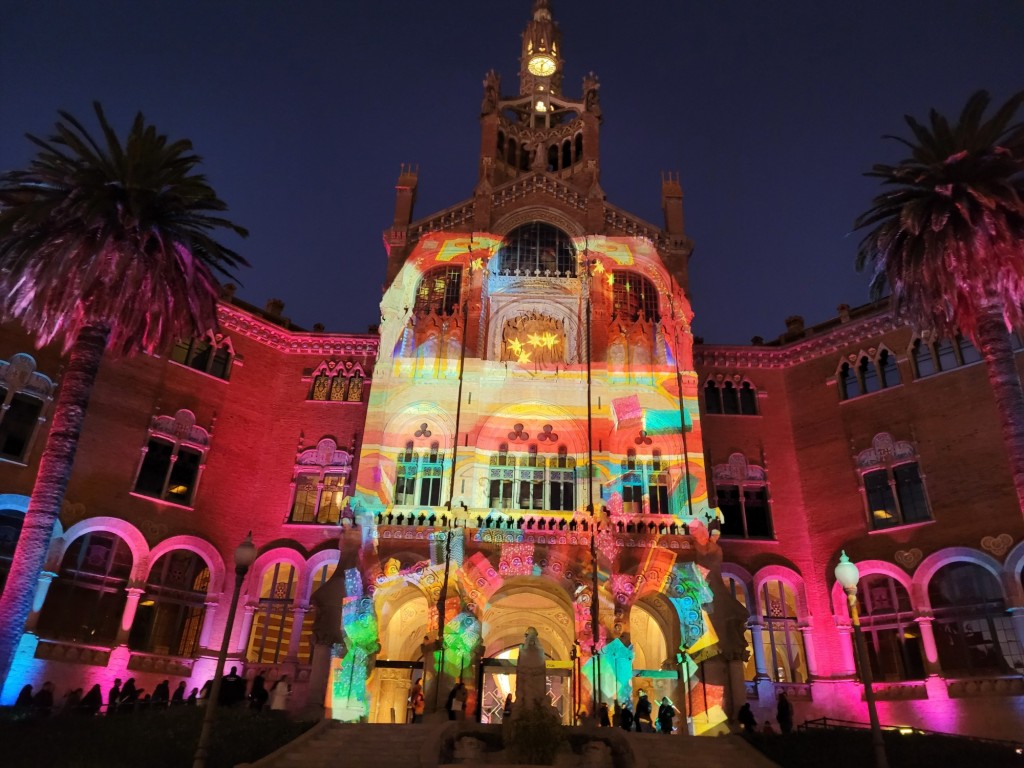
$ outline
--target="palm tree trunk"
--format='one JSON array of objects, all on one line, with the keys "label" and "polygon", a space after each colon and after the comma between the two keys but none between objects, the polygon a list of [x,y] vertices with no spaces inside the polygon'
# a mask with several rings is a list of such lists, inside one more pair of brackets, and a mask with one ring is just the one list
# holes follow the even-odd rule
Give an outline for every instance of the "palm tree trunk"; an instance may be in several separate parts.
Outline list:
[{"label": "palm tree trunk", "polygon": [[107,325],[93,324],[82,328],[71,349],[69,363],[61,384],[53,415],[52,425],[41,459],[31,498],[0,603],[0,681],[5,679],[30,611],[68,484],[90,396],[110,330]]},{"label": "palm tree trunk", "polygon": [[979,320],[976,331],[979,350],[986,364],[990,386],[995,398],[1001,424],[1001,428],[1021,512],[1024,514],[1024,394],[1009,334],[1000,309],[989,309]]}]

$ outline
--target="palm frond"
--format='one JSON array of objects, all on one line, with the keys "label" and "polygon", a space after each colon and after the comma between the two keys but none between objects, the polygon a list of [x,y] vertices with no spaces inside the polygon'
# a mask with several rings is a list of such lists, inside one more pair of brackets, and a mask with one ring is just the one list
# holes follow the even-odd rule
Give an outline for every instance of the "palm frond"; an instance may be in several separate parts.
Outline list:
[{"label": "palm frond", "polygon": [[228,209],[197,169],[200,159],[187,139],[170,142],[138,113],[122,143],[98,103],[93,105],[104,141],[97,141],[76,118],[64,111],[50,138],[28,137],[39,151],[27,168],[0,175],[0,313],[20,319],[44,343],[60,338],[68,347],[85,325],[100,324],[111,328],[107,349],[120,354],[164,349],[176,338],[198,334],[216,328],[216,302],[220,289],[215,273],[236,280],[232,270],[248,264],[240,254],[216,240],[215,235],[226,230],[246,237],[247,230],[218,215]]}]

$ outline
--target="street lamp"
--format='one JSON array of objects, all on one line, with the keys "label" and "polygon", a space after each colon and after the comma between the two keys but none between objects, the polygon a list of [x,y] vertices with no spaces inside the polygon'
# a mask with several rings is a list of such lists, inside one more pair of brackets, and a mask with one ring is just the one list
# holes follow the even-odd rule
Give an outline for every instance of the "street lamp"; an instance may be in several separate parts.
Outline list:
[{"label": "street lamp", "polygon": [[210,744],[226,659],[238,601],[243,581],[257,554],[250,531],[234,552],[235,568],[235,582],[225,628],[212,684],[206,704],[204,718],[197,748],[194,757],[193,768],[205,768]]},{"label": "street lamp", "polygon": [[860,575],[857,566],[851,562],[843,549],[839,562],[835,568],[836,579],[842,586],[847,595],[848,606],[854,633],[854,646],[869,713],[876,768],[888,768],[888,762],[877,713],[872,683],[870,664],[860,624],[857,595],[857,589]]}]

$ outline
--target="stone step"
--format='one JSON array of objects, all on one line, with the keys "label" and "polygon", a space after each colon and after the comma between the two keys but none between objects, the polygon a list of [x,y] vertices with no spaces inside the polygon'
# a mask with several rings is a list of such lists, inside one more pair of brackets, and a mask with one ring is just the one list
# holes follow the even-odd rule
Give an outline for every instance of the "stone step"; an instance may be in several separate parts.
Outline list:
[{"label": "stone step", "polygon": [[[336,768],[340,765],[388,768],[421,768],[421,748],[427,740],[437,740],[443,726],[347,724],[329,722],[318,726],[315,731],[297,739],[278,752],[254,764],[249,768]],[[636,768],[778,768],[740,736],[700,737],[681,735],[665,736],[660,734],[623,734],[636,758]]]}]

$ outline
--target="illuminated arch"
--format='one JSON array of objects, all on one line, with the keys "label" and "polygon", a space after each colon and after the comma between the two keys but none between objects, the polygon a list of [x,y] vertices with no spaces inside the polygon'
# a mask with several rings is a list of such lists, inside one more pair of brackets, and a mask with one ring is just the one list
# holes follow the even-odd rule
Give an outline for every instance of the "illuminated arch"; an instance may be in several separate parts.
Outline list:
[{"label": "illuminated arch", "polygon": [[559,438],[551,445],[561,444],[565,445],[570,456],[584,456],[587,451],[587,441],[585,417],[576,417],[564,407],[551,402],[539,400],[530,400],[496,410],[481,424],[478,434],[477,449],[495,451],[501,443],[508,442],[507,434],[515,423],[527,423],[531,437],[529,442],[534,442],[544,425],[550,422]]},{"label": "illuminated arch", "polygon": [[[905,589],[909,595],[913,596],[912,579],[903,569],[889,562],[876,560],[857,561],[857,567],[861,578],[872,575],[881,575],[891,578]],[[832,584],[831,595],[834,613],[837,617],[849,619],[849,614],[847,596],[841,584],[837,580]]]},{"label": "illuminated arch", "polygon": [[585,237],[587,233],[585,228],[575,219],[555,209],[545,206],[530,206],[523,208],[519,208],[498,220],[492,227],[494,233],[504,237],[520,226],[534,222],[539,222],[551,225],[566,232],[570,237],[577,239]]},{"label": "illuminated arch", "polygon": [[536,627],[542,645],[549,656],[557,661],[570,659],[575,639],[574,606],[567,591],[561,584],[543,576],[517,577],[507,578],[503,585],[490,596],[482,621],[482,640],[485,656],[495,656],[508,648],[521,645],[526,629],[530,626]]},{"label": "illuminated arch", "polygon": [[115,534],[123,540],[131,552],[133,559],[130,582],[143,582],[149,572],[150,562],[150,549],[144,537],[136,527],[127,521],[117,518],[105,516],[97,516],[80,521],[67,529],[57,551],[57,562],[62,562],[69,547],[77,539],[90,532],[101,531]]},{"label": "illuminated arch", "polygon": [[999,563],[991,556],[968,547],[949,547],[934,553],[925,558],[918,567],[913,576],[911,596],[917,610],[932,611],[931,599],[928,592],[930,583],[936,572],[945,566],[958,562],[969,562],[980,566],[994,577],[1005,597],[1005,589]]},{"label": "illuminated arch", "polygon": [[780,581],[793,591],[798,612],[798,619],[804,621],[808,619],[810,615],[804,580],[800,574],[792,568],[780,565],[771,565],[758,570],[754,578],[754,590],[755,602],[760,616],[768,609],[763,604],[762,588],[767,581]]},{"label": "illuminated arch", "polygon": [[[219,551],[212,544],[198,537],[186,535],[180,535],[163,540],[153,547],[149,554],[150,568],[164,555],[174,550],[187,550],[195,553],[203,559],[210,571],[210,576],[207,594],[212,596],[220,593],[224,586],[225,566]],[[147,569],[147,579],[149,574]]]}]

